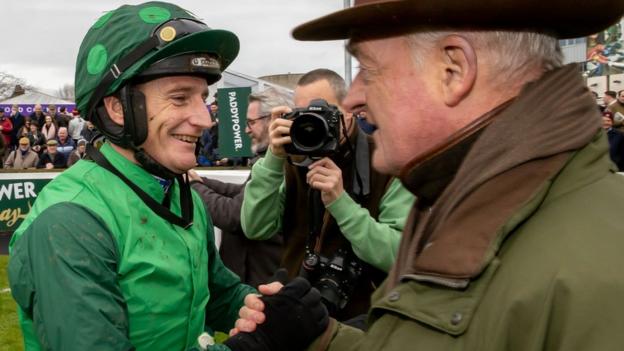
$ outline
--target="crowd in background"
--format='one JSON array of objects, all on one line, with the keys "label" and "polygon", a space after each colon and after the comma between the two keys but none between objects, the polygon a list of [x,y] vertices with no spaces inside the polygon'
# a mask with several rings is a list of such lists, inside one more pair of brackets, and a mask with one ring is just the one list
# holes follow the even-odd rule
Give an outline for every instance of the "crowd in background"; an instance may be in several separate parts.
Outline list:
[{"label": "crowd in background", "polygon": [[[84,120],[77,109],[68,114],[65,107],[58,108],[53,104],[48,105],[46,109],[41,105],[37,103],[32,114],[26,116],[19,111],[19,105],[13,105],[10,114],[0,114],[0,168],[10,169],[55,168],[67,168],[86,156],[86,144],[96,136],[97,130],[91,122]],[[208,108],[214,123],[212,127],[205,130],[201,137],[198,158],[198,165],[206,167],[215,166],[246,166],[249,158],[231,158],[223,157],[219,154],[218,143],[218,120],[217,115],[218,107],[216,99]]]},{"label": "crowd in background", "polygon": [[42,105],[38,104],[34,108],[34,112],[29,115],[23,115],[19,110],[18,105],[13,105],[9,114],[1,114],[0,119],[0,131],[2,135],[0,139],[0,155],[2,159],[0,165],[8,169],[51,168],[65,168],[69,167],[79,160],[85,157],[86,144],[95,134],[95,129],[93,125],[82,118],[77,110],[68,113],[64,106],[57,110],[56,106],[51,104],[46,107],[48,111],[44,112]]}]

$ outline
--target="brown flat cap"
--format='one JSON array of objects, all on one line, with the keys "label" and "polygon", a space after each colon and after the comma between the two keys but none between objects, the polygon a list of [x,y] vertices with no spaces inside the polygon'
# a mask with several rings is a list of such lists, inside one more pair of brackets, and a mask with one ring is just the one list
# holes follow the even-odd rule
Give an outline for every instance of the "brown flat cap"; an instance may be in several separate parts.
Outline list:
[{"label": "brown flat cap", "polygon": [[574,2],[567,0],[355,0],[354,6],[316,19],[300,25],[293,30],[293,38],[300,40],[327,40],[346,39],[354,36],[377,37],[401,34],[421,28],[483,30],[507,30],[532,31],[550,34],[558,38],[576,38],[596,33],[619,21],[624,14],[624,0],[599,0]]}]

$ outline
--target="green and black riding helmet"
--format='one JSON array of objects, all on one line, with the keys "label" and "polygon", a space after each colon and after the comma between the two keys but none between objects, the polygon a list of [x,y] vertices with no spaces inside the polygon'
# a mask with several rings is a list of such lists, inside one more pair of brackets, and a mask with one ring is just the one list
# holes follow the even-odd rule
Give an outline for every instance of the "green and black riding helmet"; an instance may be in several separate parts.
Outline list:
[{"label": "green and black riding helmet", "polygon": [[[226,30],[211,29],[190,12],[175,5],[163,2],[149,2],[138,5],[124,5],[101,16],[90,29],[83,40],[77,57],[75,83],[77,108],[85,113],[85,118],[91,121],[110,142],[134,151],[136,159],[148,172],[169,180],[177,175],[158,163],[140,147],[147,139],[148,128],[144,96],[134,85],[166,76],[183,75],[202,76],[210,86],[219,80],[223,71],[232,63],[239,51],[239,41],[236,35]],[[119,96],[124,110],[124,126],[118,125],[110,119],[103,105],[103,98],[111,95]]]}]

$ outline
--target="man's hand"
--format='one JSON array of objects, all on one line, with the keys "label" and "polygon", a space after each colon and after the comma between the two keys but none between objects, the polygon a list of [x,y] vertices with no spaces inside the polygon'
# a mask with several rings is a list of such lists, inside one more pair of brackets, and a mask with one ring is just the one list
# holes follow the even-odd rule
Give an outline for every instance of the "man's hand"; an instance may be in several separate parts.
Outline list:
[{"label": "man's hand", "polygon": [[187,171],[188,177],[189,177],[189,181],[197,181],[202,182],[202,180],[200,176],[199,176],[195,170],[191,169]]},{"label": "man's hand", "polygon": [[[248,294],[244,300],[244,305],[239,312],[239,318],[235,324],[235,328],[231,329],[229,335],[233,336],[240,332],[247,332],[249,333],[255,331],[257,325],[263,323],[266,318],[264,311],[265,306],[258,294]],[[259,285],[258,289],[262,295],[267,296],[275,295],[282,289],[283,285],[282,283],[276,281],[268,284]]]},{"label": "man's hand", "polygon": [[229,338],[224,344],[234,351],[287,351],[303,349],[311,343],[317,337],[325,331],[329,323],[329,318],[327,310],[322,302],[319,291],[311,287],[308,281],[298,276],[291,282],[286,285],[276,294],[269,296],[264,296],[260,299],[264,306],[265,319],[261,324],[257,324],[257,328],[253,333],[241,332]]},{"label": "man's hand", "polygon": [[48,169],[53,169],[54,167],[54,165],[53,164],[48,162],[48,163],[45,164],[45,168]]},{"label": "man's hand", "polygon": [[307,183],[313,188],[321,191],[321,198],[325,206],[336,200],[344,191],[342,173],[339,167],[329,158],[326,157],[313,163],[309,166],[309,170],[307,174]]},{"label": "man's hand", "polygon": [[268,129],[269,135],[269,146],[272,154],[282,158],[286,157],[286,153],[283,146],[292,142],[290,135],[290,128],[293,121],[282,118],[283,115],[292,111],[288,106],[279,106],[272,109],[271,114],[271,122]]}]

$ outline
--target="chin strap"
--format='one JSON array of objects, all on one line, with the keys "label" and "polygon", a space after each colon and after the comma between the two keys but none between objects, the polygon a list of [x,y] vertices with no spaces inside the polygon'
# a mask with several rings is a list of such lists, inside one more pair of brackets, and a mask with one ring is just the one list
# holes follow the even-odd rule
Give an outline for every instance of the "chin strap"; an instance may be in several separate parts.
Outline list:
[{"label": "chin strap", "polygon": [[142,167],[150,173],[164,179],[170,180],[176,178],[178,175],[167,168],[163,166],[156,161],[148,154],[141,148],[133,147],[135,159]]},{"label": "chin strap", "polygon": [[[169,222],[188,230],[193,224],[193,205],[191,192],[189,183],[184,178],[182,174],[174,174],[167,170],[168,174],[173,175],[170,177],[165,177],[155,173],[146,168],[150,173],[160,176],[166,179],[176,179],[180,188],[180,204],[182,217],[176,215],[167,207],[159,203],[130,180],[112,165],[104,156],[100,151],[91,144],[87,144],[87,155],[100,166],[108,170],[119,178],[139,196],[146,205],[159,216]],[[161,168],[166,169],[151,159],[148,155],[143,152],[153,164]],[[169,198],[169,194],[165,195],[164,204]]]}]

